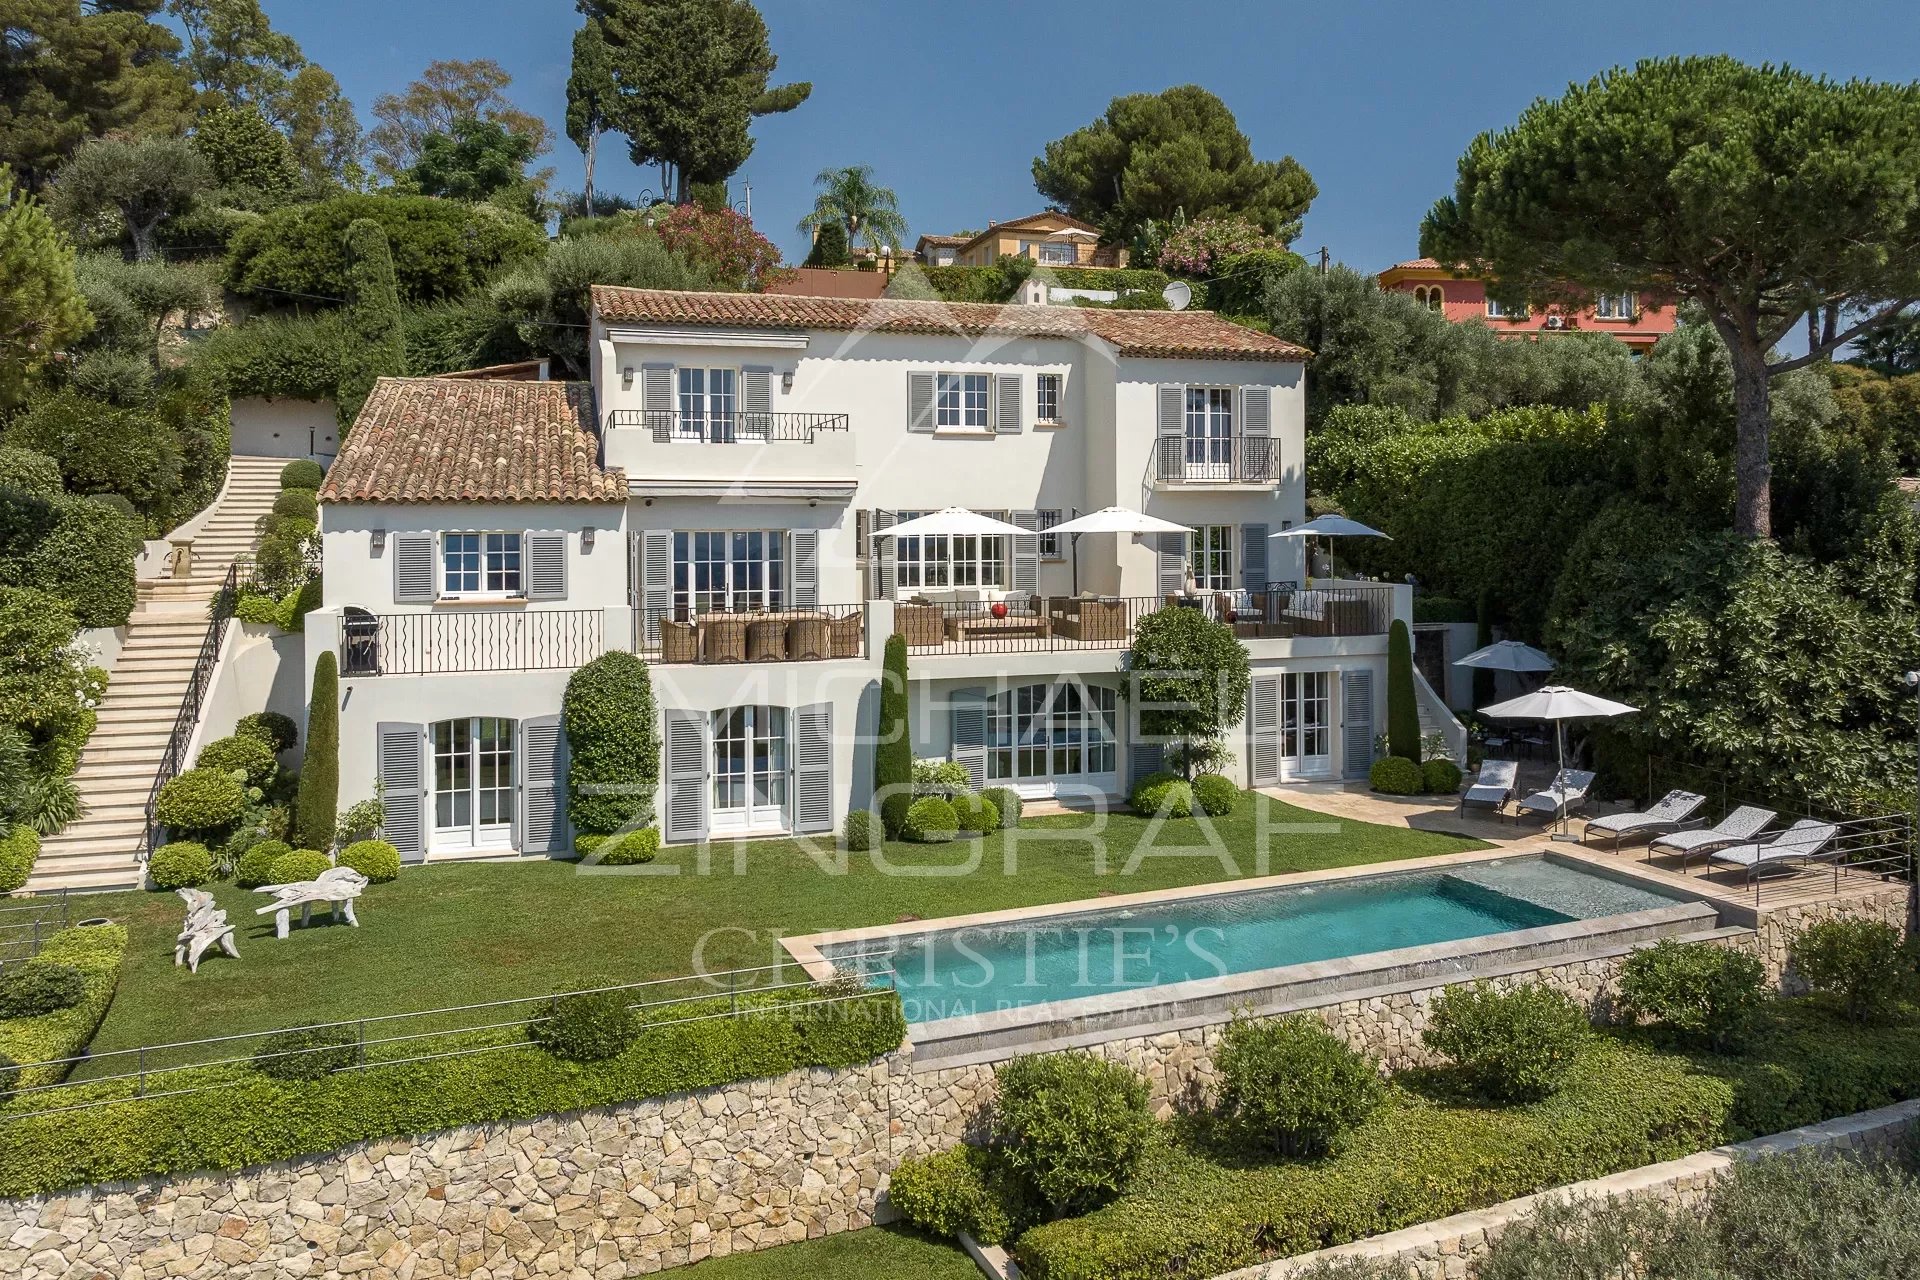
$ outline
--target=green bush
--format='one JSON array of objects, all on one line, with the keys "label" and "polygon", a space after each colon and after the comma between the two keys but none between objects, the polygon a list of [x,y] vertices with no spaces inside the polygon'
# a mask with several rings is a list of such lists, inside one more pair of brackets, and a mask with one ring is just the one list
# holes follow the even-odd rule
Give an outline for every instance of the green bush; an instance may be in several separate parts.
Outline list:
[{"label": "green bush", "polygon": [[1436,757],[1426,761],[1420,766],[1424,791],[1430,794],[1453,795],[1458,794],[1462,781],[1462,771],[1452,760],[1442,757]]},{"label": "green bush", "polygon": [[1018,793],[1010,787],[990,787],[981,792],[982,796],[993,803],[1000,816],[999,824],[1001,829],[1013,829],[1019,826],[1024,803]]},{"label": "green bush", "polygon": [[267,743],[276,753],[289,749],[298,743],[298,728],[290,717],[271,711],[262,711],[242,717],[236,725],[235,734],[255,738]]},{"label": "green bush", "polygon": [[283,1081],[308,1082],[320,1080],[355,1063],[359,1052],[355,1036],[336,1028],[303,1028],[278,1033],[262,1040],[250,1060],[254,1068],[270,1078]]},{"label": "green bush", "polygon": [[886,640],[880,691],[878,732],[874,750],[875,794],[881,798],[881,812],[887,837],[901,838],[913,798],[914,761],[909,720],[908,661],[906,637],[896,634]]},{"label": "green bush", "polygon": [[1503,992],[1484,982],[1446,988],[1432,1003],[1423,1039],[1427,1047],[1454,1061],[1468,1085],[1482,1097],[1498,1102],[1532,1102],[1552,1095],[1592,1032],[1585,1014],[1568,996],[1543,984],[1525,983]]},{"label": "green bush", "polygon": [[902,824],[901,837],[906,840],[919,843],[941,843],[954,839],[959,832],[959,819],[952,804],[947,800],[934,796],[926,796],[913,801]]},{"label": "green bush", "polygon": [[1789,944],[1793,969],[1813,990],[1834,1001],[1850,1021],[1869,1022],[1885,1020],[1900,999],[1911,989],[1914,975],[1914,949],[1903,944],[1900,932],[1890,924],[1854,917],[1825,920],[1804,929]]},{"label": "green bush", "polygon": [[1144,776],[1136,782],[1129,796],[1129,805],[1136,814],[1145,817],[1163,816],[1168,818],[1179,819],[1191,817],[1194,807],[1194,796],[1192,786],[1184,780],[1169,773],[1155,772]]},{"label": "green bush", "polygon": [[85,975],[72,965],[37,959],[0,968],[0,1019],[37,1017],[72,1007],[84,999],[86,988]]},{"label": "green bush", "polygon": [[1821,999],[1778,999],[1770,1001],[1761,1016],[1761,1027],[1735,1057],[1702,1058],[1702,1068],[1729,1081],[1735,1098],[1730,1137],[1741,1138],[1771,1134],[1920,1097],[1920,1019],[1907,1010],[1895,1021],[1877,1024],[1852,1023]]},{"label": "green bush", "polygon": [[155,816],[170,832],[205,833],[221,831],[239,818],[246,805],[246,792],[241,782],[221,771],[205,768],[195,768],[183,772],[162,786],[156,801]]},{"label": "green bush", "polygon": [[214,878],[214,858],[205,845],[190,841],[176,841],[162,845],[149,857],[147,875],[157,889],[166,891],[203,886]]},{"label": "green bush", "polygon": [[998,1095],[993,1114],[993,1147],[1025,1197],[1054,1217],[1086,1213],[1125,1191],[1131,1184],[1155,1132],[1145,1081],[1128,1067],[1078,1051],[1023,1056],[1001,1066],[996,1073]]},{"label": "green bush", "polygon": [[5,837],[0,837],[0,894],[12,893],[24,886],[37,860],[41,841],[39,834],[27,823],[17,823],[6,829]]},{"label": "green bush", "polygon": [[904,788],[886,796],[881,806],[882,828],[889,838],[903,839],[907,816],[916,800],[910,789]]},{"label": "green bush", "polygon": [[305,459],[298,459],[285,464],[280,475],[280,485],[283,490],[302,490],[317,491],[325,480],[325,468],[318,462]]},{"label": "green bush", "polygon": [[596,864],[603,866],[622,866],[647,864],[655,860],[661,846],[661,837],[658,828],[648,827],[625,833],[602,837],[586,852],[597,852]]},{"label": "green bush", "polygon": [[52,497],[63,493],[61,471],[58,463],[53,457],[33,449],[0,445],[0,487],[38,497]]},{"label": "green bush", "polygon": [[1722,1051],[1735,1049],[1747,1041],[1768,999],[1764,968],[1758,958],[1730,947],[1665,939],[1628,957],[1622,966],[1619,984],[1622,1007],[1635,1015],[1656,1020],[1682,1038]]},{"label": "green bush", "polygon": [[311,881],[335,865],[327,854],[311,849],[294,849],[276,858],[271,869],[272,879],[270,883],[287,884]]},{"label": "green bush", "polygon": [[59,495],[43,498],[0,487],[0,585],[36,588],[67,603],[83,627],[112,627],[126,623],[135,600],[134,566],[145,532],[144,524],[98,502]]},{"label": "green bush", "polygon": [[595,1062],[617,1056],[629,1047],[640,1034],[640,1021],[628,1004],[627,991],[602,991],[559,995],[547,1005],[539,1017],[528,1022],[527,1038],[554,1056],[569,1062]]},{"label": "green bush", "polygon": [[982,795],[962,791],[951,800],[960,832],[971,834],[982,834],[999,829],[1000,815],[996,805]]},{"label": "green bush", "polygon": [[1195,804],[1199,811],[1209,816],[1225,816],[1231,813],[1240,800],[1241,790],[1231,779],[1217,773],[1204,773],[1196,776],[1191,785]]},{"label": "green bush", "polygon": [[1384,1087],[1376,1064],[1349,1048],[1320,1021],[1309,1015],[1299,1014],[1271,1020],[1235,1019],[1225,1032],[1215,1061],[1221,1077],[1219,1113],[1243,1138],[1271,1146],[1288,1156],[1320,1155],[1330,1150],[1341,1135],[1364,1120],[1382,1100]]},{"label": "green bush", "polygon": [[305,489],[287,489],[278,494],[272,505],[272,513],[287,518],[317,523],[317,499],[314,491]]},{"label": "green bush", "polygon": [[950,1239],[963,1232],[981,1244],[1004,1245],[1022,1224],[1027,1213],[1004,1168],[992,1152],[964,1144],[931,1155],[906,1159],[892,1174],[887,1193],[888,1202],[913,1226],[930,1234]]},{"label": "green bush", "polygon": [[278,601],[273,596],[249,593],[240,595],[234,607],[234,617],[244,623],[278,625],[280,614]]},{"label": "green bush", "polygon": [[265,788],[277,771],[277,760],[272,746],[258,737],[236,734],[209,743],[201,749],[194,767],[227,774],[242,773],[248,786]]},{"label": "green bush", "polygon": [[650,674],[645,662],[632,654],[610,652],[581,667],[569,679],[563,701],[563,724],[568,744],[568,814],[576,831],[609,835],[637,823],[650,823],[660,767],[660,746]]},{"label": "green bush", "polygon": [[290,837],[309,848],[325,850],[331,847],[337,816],[339,765],[339,708],[338,667],[336,655],[328,650],[316,659],[308,714],[307,745],[301,769],[295,806],[296,827]]},{"label": "green bush", "polygon": [[971,776],[963,763],[952,760],[917,760],[911,769],[915,796],[937,796],[951,801],[971,791]]},{"label": "green bush", "polygon": [[1712,1268],[1709,1234],[1693,1210],[1663,1201],[1636,1197],[1582,1197],[1570,1199],[1550,1195],[1541,1197],[1533,1211],[1513,1222],[1495,1239],[1477,1274],[1477,1280],[1583,1280],[1617,1276],[1646,1277],[1650,1280],[1706,1280],[1721,1275],[1762,1273],[1722,1273]]},{"label": "green bush", "polygon": [[850,810],[844,819],[842,831],[842,842],[845,849],[852,852],[864,852],[872,850],[880,843],[880,818],[870,810]]},{"label": "green bush", "polygon": [[1393,795],[1417,795],[1424,789],[1425,781],[1421,766],[1413,761],[1397,755],[1387,755],[1375,761],[1370,771],[1370,786],[1373,791]]},{"label": "green bush", "polygon": [[83,1051],[94,1036],[112,1001],[127,943],[126,926],[108,925],[70,928],[57,933],[43,945],[35,964],[70,966],[84,975],[85,990],[80,1002],[38,1017],[0,1022],[0,1055],[22,1065],[17,1087],[29,1088],[60,1083],[71,1068],[69,1060]]},{"label": "green bush", "polygon": [[1404,620],[1395,619],[1389,631],[1387,695],[1387,725],[1390,754],[1408,760],[1417,765],[1420,761],[1420,731],[1410,632]]},{"label": "green bush", "polygon": [[235,866],[234,877],[236,885],[243,888],[257,888],[263,885],[276,883],[274,869],[279,859],[293,850],[283,841],[269,839],[253,844],[242,853]]},{"label": "green bush", "polygon": [[12,1058],[0,1053],[0,1104],[10,1100],[19,1086],[21,1068]]},{"label": "green bush", "polygon": [[338,856],[337,864],[357,871],[373,884],[388,883],[398,878],[402,866],[400,854],[395,846],[385,840],[367,839],[349,844]]}]

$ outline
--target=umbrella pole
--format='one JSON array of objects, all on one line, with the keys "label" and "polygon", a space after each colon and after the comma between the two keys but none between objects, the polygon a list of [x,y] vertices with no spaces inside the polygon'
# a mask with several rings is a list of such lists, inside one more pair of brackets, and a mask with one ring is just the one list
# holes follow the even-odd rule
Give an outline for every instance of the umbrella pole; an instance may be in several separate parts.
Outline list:
[{"label": "umbrella pole", "polygon": [[1078,580],[1078,545],[1081,534],[1075,533],[1071,535],[1071,549],[1073,593],[1077,597],[1079,593]]},{"label": "umbrella pole", "polygon": [[1560,802],[1558,806],[1558,829],[1551,838],[1556,841],[1569,842],[1573,840],[1567,829],[1567,821],[1565,797],[1566,793],[1563,786],[1559,786],[1565,774],[1564,761],[1564,720],[1556,720],[1556,748],[1557,770],[1554,782],[1558,789],[1557,798]]}]

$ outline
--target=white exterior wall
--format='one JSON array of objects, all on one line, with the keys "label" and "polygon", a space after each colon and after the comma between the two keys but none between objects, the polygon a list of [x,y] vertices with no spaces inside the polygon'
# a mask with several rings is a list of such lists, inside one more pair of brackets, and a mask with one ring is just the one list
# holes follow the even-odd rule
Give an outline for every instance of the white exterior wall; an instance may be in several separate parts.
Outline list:
[{"label": "white exterior wall", "polygon": [[333,402],[251,397],[242,397],[231,402],[231,451],[236,455],[330,460],[338,452],[338,426],[336,406]]}]

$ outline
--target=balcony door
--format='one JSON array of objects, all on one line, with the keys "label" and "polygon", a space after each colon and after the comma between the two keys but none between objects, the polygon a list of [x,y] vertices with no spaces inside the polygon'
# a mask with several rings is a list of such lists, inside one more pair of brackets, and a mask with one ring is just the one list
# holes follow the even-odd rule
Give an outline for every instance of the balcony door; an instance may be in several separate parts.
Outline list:
[{"label": "balcony door", "polygon": [[674,435],[677,440],[716,443],[730,443],[735,441],[739,423],[737,389],[737,371],[731,368],[682,367],[677,370],[678,384],[678,410]]},{"label": "balcony door", "polygon": [[433,779],[431,849],[450,851],[505,849],[512,847],[515,797],[515,722],[509,718],[473,717],[435,722],[430,728]]},{"label": "balcony door", "polygon": [[788,729],[786,708],[767,706],[745,706],[713,712],[712,737],[712,786],[710,824],[714,832],[784,831],[788,829]]},{"label": "balcony door", "polygon": [[1290,672],[1282,674],[1280,692],[1281,766],[1283,779],[1323,778],[1331,775],[1331,673],[1323,672]]},{"label": "balcony door", "polygon": [[1186,392],[1184,478],[1190,480],[1231,480],[1233,473],[1233,389],[1229,387],[1188,387]]}]

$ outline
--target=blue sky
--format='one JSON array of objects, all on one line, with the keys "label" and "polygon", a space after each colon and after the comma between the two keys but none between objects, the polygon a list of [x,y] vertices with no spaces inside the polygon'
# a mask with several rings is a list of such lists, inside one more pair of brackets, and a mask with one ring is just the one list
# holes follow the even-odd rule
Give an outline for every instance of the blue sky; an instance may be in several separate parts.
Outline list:
[{"label": "blue sky", "polygon": [[[1420,216],[1451,184],[1455,159],[1475,133],[1510,122],[1529,101],[1614,64],[1661,54],[1727,52],[1751,61],[1782,61],[1830,76],[1904,80],[1920,77],[1920,24],[1910,3],[1671,0],[1658,4],[1387,2],[1258,3],[1253,0],[1114,0],[1084,5],[982,0],[761,0],[785,80],[812,79],[814,96],[796,112],[756,124],[757,149],[740,176],[752,181],[755,222],[794,259],[806,245],[794,225],[811,205],[813,176],[823,167],[868,162],[898,194],[913,234],[948,231],[1033,212],[1044,205],[1031,183],[1031,162],[1047,141],[1093,120],[1115,95],[1199,82],[1225,99],[1261,157],[1296,156],[1321,188],[1297,247],[1374,271],[1415,253]],[[578,19],[568,0],[263,0],[272,21],[336,74],[366,121],[376,94],[401,88],[435,57],[494,57],[514,75],[518,104],[561,124],[570,40]],[[627,165],[621,139],[602,139],[599,184],[635,194],[652,179]],[[579,187],[581,158],[563,137],[551,158],[562,186]]]}]

